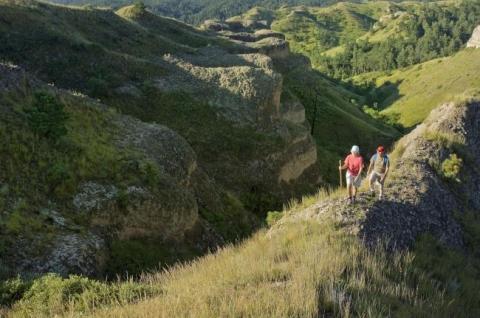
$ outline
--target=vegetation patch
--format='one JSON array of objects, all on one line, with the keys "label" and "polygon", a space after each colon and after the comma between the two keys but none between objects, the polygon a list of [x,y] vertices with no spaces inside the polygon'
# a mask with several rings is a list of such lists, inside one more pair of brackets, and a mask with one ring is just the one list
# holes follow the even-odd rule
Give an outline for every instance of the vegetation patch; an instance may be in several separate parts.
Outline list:
[{"label": "vegetation patch", "polygon": [[459,175],[463,164],[463,160],[456,155],[458,154],[452,153],[449,157],[442,162],[441,167],[442,176],[447,179],[450,180],[457,182],[460,182]]},{"label": "vegetation patch", "polygon": [[[123,305],[143,299],[154,295],[160,293],[160,289],[151,285],[130,281],[112,284],[91,280],[87,278],[78,276],[71,276],[68,278],[63,278],[54,274],[48,274],[40,278],[33,280],[26,291],[21,288],[16,288],[24,293],[21,300],[14,305],[12,311],[12,316],[33,317],[50,317],[62,314],[69,310],[73,310],[79,313],[86,314],[90,312],[95,308],[114,304]],[[23,285],[23,283],[17,281],[15,284]]]}]

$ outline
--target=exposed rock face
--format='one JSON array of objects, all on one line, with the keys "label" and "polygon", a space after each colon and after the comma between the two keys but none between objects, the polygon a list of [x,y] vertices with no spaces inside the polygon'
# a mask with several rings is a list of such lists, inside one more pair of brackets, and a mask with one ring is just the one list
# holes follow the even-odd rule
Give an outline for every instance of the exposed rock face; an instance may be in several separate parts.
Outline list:
[{"label": "exposed rock face", "polygon": [[471,37],[467,43],[467,48],[480,48],[480,25],[476,27]]},{"label": "exposed rock face", "polygon": [[166,173],[177,180],[179,184],[187,188],[191,185],[191,176],[197,168],[196,155],[186,140],[172,130],[164,126],[151,123],[145,123],[139,120],[126,116],[118,116],[117,125],[122,128],[123,134],[117,137],[119,147],[132,147],[143,153],[147,157],[154,162],[161,168],[163,173]]},{"label": "exposed rock face", "polygon": [[290,158],[281,168],[279,176],[279,181],[289,183],[290,181],[298,179],[304,172],[307,169],[317,162],[317,150],[315,146],[312,146],[313,142],[312,137],[307,133],[305,139],[293,144],[289,152],[290,154]]},{"label": "exposed rock face", "polygon": [[[401,139],[398,145],[399,156],[393,164],[391,179],[386,186],[386,199],[376,202],[368,194],[362,194],[357,205],[349,206],[342,200],[329,200],[321,202],[305,210],[293,215],[290,219],[320,218],[331,213],[347,225],[370,245],[374,245],[380,240],[387,239],[389,248],[406,248],[412,245],[417,237],[424,233],[431,233],[441,242],[448,246],[463,247],[462,229],[454,217],[454,213],[461,213],[466,208],[476,210],[480,209],[480,199],[478,195],[480,188],[480,173],[477,168],[480,163],[480,103],[474,102],[463,107],[452,103],[446,104],[434,110],[423,124],[417,127],[413,132]],[[462,158],[463,165],[457,178],[462,182],[445,179],[441,171],[441,165],[453,152]]]},{"label": "exposed rock face", "polygon": [[280,39],[276,37],[268,37],[253,43],[249,44],[249,46],[255,49],[260,53],[267,55],[275,59],[282,59],[288,57],[290,53],[289,45],[287,41]]},{"label": "exposed rock face", "polygon": [[[193,64],[185,59],[181,59],[166,55],[165,60],[176,68],[171,76],[157,79],[155,83],[157,88],[162,91],[184,91],[208,101],[210,105],[216,107],[223,116],[241,125],[269,125],[279,117],[280,99],[282,87],[282,76],[268,68],[270,60],[263,58],[257,59],[257,55],[240,55],[235,58],[246,64],[252,61],[250,65],[240,66],[206,67]],[[258,67],[254,64],[261,65]]]},{"label": "exposed rock face", "polygon": [[305,108],[299,101],[295,100],[293,101],[287,101],[282,103],[281,115],[283,119],[292,123],[297,124],[301,124],[305,123],[306,118],[305,115]]},{"label": "exposed rock face", "polygon": [[73,273],[89,276],[94,276],[102,271],[107,255],[107,251],[105,241],[100,237],[90,232],[83,234],[76,234],[76,233],[61,235],[56,239],[51,249],[49,254],[39,257],[31,259],[25,258],[19,265],[18,272],[43,273],[55,272],[65,277]]},{"label": "exposed rock face", "polygon": [[206,20],[202,25],[202,29],[207,30],[218,32],[219,31],[225,30],[229,28],[229,26],[217,20]]}]

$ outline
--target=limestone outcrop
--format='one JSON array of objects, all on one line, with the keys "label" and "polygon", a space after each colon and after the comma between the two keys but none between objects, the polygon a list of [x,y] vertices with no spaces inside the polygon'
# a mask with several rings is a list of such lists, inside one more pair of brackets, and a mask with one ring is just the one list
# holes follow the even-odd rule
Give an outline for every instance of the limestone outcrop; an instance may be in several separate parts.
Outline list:
[{"label": "limestone outcrop", "polygon": [[467,43],[467,48],[480,48],[480,25],[479,24],[474,30],[471,37]]}]

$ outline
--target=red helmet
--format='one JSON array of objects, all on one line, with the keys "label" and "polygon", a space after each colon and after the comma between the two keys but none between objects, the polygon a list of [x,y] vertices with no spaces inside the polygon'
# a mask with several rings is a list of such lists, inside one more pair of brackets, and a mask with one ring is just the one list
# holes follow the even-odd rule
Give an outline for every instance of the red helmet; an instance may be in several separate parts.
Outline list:
[{"label": "red helmet", "polygon": [[385,148],[381,145],[379,147],[378,145],[377,151],[381,153],[385,152]]}]

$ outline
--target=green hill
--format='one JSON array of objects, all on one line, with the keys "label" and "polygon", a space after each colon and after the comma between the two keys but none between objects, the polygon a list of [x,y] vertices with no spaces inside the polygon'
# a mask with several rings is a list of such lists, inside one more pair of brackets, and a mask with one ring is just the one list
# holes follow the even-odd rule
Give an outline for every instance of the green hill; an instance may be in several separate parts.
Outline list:
[{"label": "green hill", "polygon": [[[154,11],[159,14],[176,18],[189,23],[198,24],[208,19],[225,19],[239,15],[255,7],[264,7],[270,9],[276,9],[282,6],[294,6],[298,5],[315,6],[328,5],[338,2],[338,0],[246,0],[242,1],[226,0],[221,1],[205,0],[181,0],[177,1],[171,0],[149,0],[143,2],[147,5]],[[126,0],[55,0],[54,2],[65,4],[87,4],[116,7],[130,4],[133,2]]]},{"label": "green hill", "polygon": [[354,83],[360,84],[371,81],[375,83],[376,88],[374,93],[382,114],[396,119],[406,127],[411,127],[422,122],[430,112],[434,108],[446,101],[478,96],[480,84],[480,49],[465,49],[450,57],[436,59],[404,69],[394,71],[389,74],[367,74],[353,78]]},{"label": "green hill", "polygon": [[451,55],[463,47],[469,38],[473,30],[480,22],[479,18],[480,7],[477,2],[468,1],[416,2],[412,1],[400,2],[381,1],[356,3],[342,2],[327,7],[303,6],[284,7],[276,10],[267,10],[269,15],[268,20],[254,12],[265,9],[255,8],[234,19],[265,21],[273,30],[284,33],[294,52],[308,56],[315,68],[332,77],[342,79],[370,71],[386,71],[419,63],[438,57]]}]

